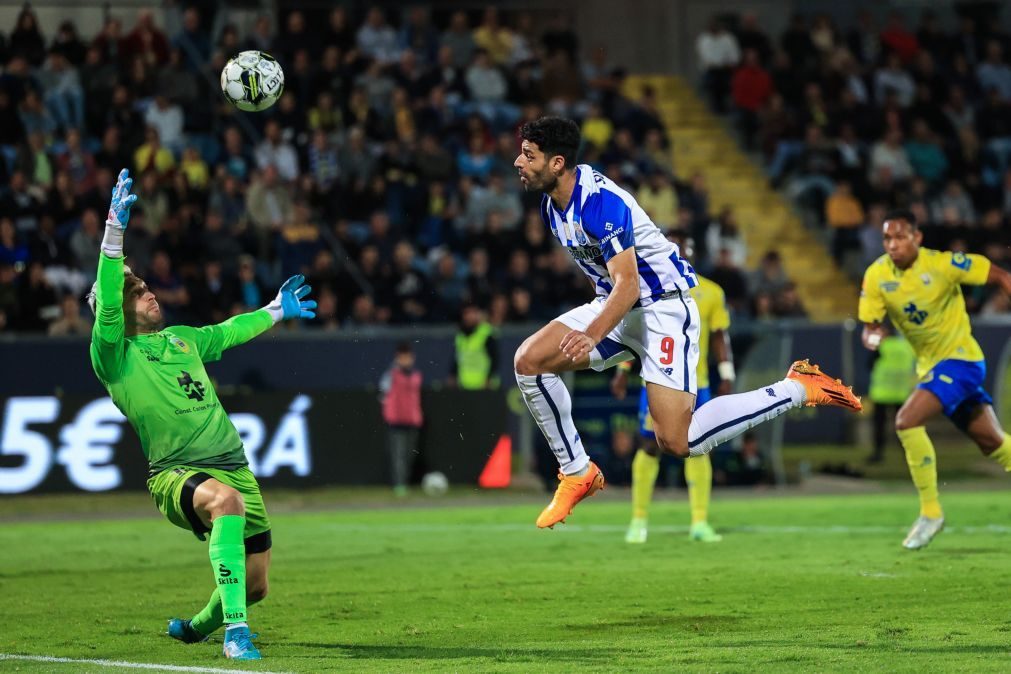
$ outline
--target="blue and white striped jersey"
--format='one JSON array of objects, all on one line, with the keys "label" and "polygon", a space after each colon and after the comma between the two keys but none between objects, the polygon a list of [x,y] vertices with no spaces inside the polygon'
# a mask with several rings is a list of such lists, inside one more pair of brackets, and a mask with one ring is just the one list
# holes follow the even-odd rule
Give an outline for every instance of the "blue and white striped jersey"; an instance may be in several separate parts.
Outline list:
[{"label": "blue and white striped jersey", "polygon": [[681,257],[678,247],[668,240],[629,193],[587,164],[576,166],[576,184],[569,203],[564,212],[558,211],[547,194],[542,197],[541,217],[554,235],[573,257],[578,265],[596,286],[597,296],[606,298],[614,287],[606,265],[607,261],[624,250],[634,247],[639,274],[640,294],[639,306],[646,306],[668,292],[675,290],[687,290],[699,284],[694,270],[688,261]]}]

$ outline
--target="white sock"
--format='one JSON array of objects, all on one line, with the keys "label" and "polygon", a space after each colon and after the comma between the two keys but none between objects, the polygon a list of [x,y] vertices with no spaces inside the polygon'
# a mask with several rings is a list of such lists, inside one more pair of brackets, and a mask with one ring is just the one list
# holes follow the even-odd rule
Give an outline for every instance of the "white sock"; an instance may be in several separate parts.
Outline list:
[{"label": "white sock", "polygon": [[803,404],[806,399],[806,391],[802,385],[792,380],[784,379],[770,386],[743,393],[715,397],[694,412],[689,429],[689,449],[691,457],[710,453],[715,447],[736,437],[748,430]]},{"label": "white sock", "polygon": [[229,630],[242,627],[243,628],[248,628],[247,622],[239,622],[237,623],[230,623],[226,625],[226,632]]},{"label": "white sock", "polygon": [[579,474],[587,468],[589,460],[571,416],[572,406],[570,395],[561,379],[556,374],[524,375],[516,373],[516,377],[518,385],[528,408],[548,442],[559,463],[561,472],[566,475]]}]

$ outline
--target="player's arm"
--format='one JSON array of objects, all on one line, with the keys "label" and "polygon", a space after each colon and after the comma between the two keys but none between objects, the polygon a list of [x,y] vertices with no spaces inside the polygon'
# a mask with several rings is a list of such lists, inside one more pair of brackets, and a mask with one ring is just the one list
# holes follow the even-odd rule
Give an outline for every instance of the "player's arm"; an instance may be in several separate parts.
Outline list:
[{"label": "player's arm", "polygon": [[590,353],[595,346],[614,329],[639,299],[638,268],[633,247],[624,250],[607,261],[607,269],[614,284],[601,312],[587,327],[585,331],[573,330],[566,334],[559,347],[573,362]]},{"label": "player's arm", "polygon": [[736,374],[730,342],[729,332],[724,329],[711,330],[710,337],[710,348],[717,361],[717,370],[721,379],[717,393],[719,395],[726,395],[732,392]]},{"label": "player's arm", "polygon": [[561,350],[573,361],[577,361],[589,353],[605,337],[612,331],[639,299],[639,285],[638,268],[635,252],[634,225],[629,207],[615,194],[602,190],[594,199],[592,206],[584,209],[583,227],[598,240],[601,254],[613,283],[613,287],[599,315],[582,331],[573,330],[566,334],[560,345]]},{"label": "player's arm", "polygon": [[859,320],[864,323],[861,337],[864,347],[872,351],[877,351],[881,341],[889,332],[883,324],[886,313],[886,307],[883,294],[879,285],[873,264],[865,273],[859,300],[858,312]]},{"label": "player's arm", "polygon": [[127,169],[122,169],[113,190],[106,222],[106,229],[101,248],[96,281],[88,298],[96,317],[92,332],[91,355],[94,368],[101,379],[106,382],[116,381],[121,373],[125,341],[125,319],[123,311],[124,265],[123,243],[131,207],[138,197],[129,193],[133,182]]},{"label": "player's arm", "polygon": [[627,394],[627,390],[629,379],[629,374],[632,368],[632,361],[625,361],[618,364],[615,368],[615,372],[610,383],[611,392],[617,400],[624,400]]},{"label": "player's arm", "polygon": [[1010,273],[997,265],[991,264],[987,276],[986,284],[991,285],[998,285],[1006,294],[1011,295],[1011,273]]},{"label": "player's arm", "polygon": [[717,368],[721,381],[717,393],[719,395],[726,395],[732,392],[736,375],[729,335],[730,315],[726,305],[725,294],[721,287],[709,315],[710,337],[710,350],[717,362]]},{"label": "player's arm", "polygon": [[234,316],[221,323],[192,330],[193,339],[197,344],[201,359],[207,362],[219,359],[223,351],[245,343],[265,332],[278,323],[284,320],[314,318],[317,304],[314,300],[305,299],[311,291],[311,287],[304,284],[304,276],[296,275],[285,281],[273,301],[259,310]]}]

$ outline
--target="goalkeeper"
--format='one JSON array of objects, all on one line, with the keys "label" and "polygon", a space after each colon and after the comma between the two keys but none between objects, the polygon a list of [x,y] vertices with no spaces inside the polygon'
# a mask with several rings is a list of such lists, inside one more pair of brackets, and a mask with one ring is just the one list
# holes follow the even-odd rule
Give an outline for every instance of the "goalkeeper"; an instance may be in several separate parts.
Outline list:
[{"label": "goalkeeper", "polygon": [[201,541],[210,533],[209,555],[216,586],[206,607],[190,620],[172,619],[167,629],[170,636],[188,643],[203,641],[217,628],[226,625],[223,652],[227,658],[246,660],[261,659],[247,625],[247,605],[262,600],[267,592],[271,542],[270,525],[256,479],[249,469],[240,437],[222,408],[203,363],[220,359],[223,351],[253,339],[281,320],[314,317],[316,302],[304,299],[310,291],[301,275],[287,280],[274,300],[262,309],[234,317],[217,325],[198,328],[179,326],[164,328],[160,305],[145,283],[124,265],[123,242],[131,207],[138,197],[129,193],[133,181],[124,168],[113,191],[98,268],[98,278],[88,298],[96,317],[90,350],[93,370],[136,431],[150,467],[147,485],[160,511],[175,525],[192,531]]}]

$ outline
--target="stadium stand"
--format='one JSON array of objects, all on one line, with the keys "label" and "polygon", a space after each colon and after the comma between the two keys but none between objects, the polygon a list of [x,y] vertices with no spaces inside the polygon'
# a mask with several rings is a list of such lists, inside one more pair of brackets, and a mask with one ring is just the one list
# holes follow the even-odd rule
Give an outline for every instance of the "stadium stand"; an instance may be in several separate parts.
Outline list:
[{"label": "stadium stand", "polygon": [[[111,15],[96,35],[80,35],[73,22],[41,27],[29,7],[22,11],[0,51],[0,331],[78,333],[90,318],[79,300],[93,281],[104,206],[117,169],[127,165],[136,175],[142,200],[131,221],[130,264],[158,290],[170,321],[211,322],[266,302],[265,291],[286,275],[303,270],[321,295],[321,315],[304,329],[331,330],[378,323],[408,324],[455,321],[464,302],[477,301],[495,324],[546,319],[590,294],[565,254],[547,244],[532,196],[523,194],[513,172],[516,126],[543,113],[564,114],[580,119],[586,136],[585,160],[620,181],[645,202],[658,224],[689,226],[696,234],[698,266],[737,288],[733,306],[742,316],[754,313],[751,284],[744,282],[767,248],[749,250],[742,232],[754,230],[769,197],[750,208],[728,211],[708,196],[724,177],[676,166],[671,148],[670,88],[627,76],[598,48],[586,57],[564,15],[546,20],[530,12],[430,13],[423,6],[387,13],[374,8],[359,16],[337,7],[322,21],[311,21],[299,10],[259,18],[248,35],[213,10],[170,6],[163,16],[143,11],[131,27]],[[268,114],[237,114],[218,93],[218,73],[227,57],[245,47],[275,53],[286,70],[286,95]],[[162,25],[180,26],[176,34],[165,34]]]}]

